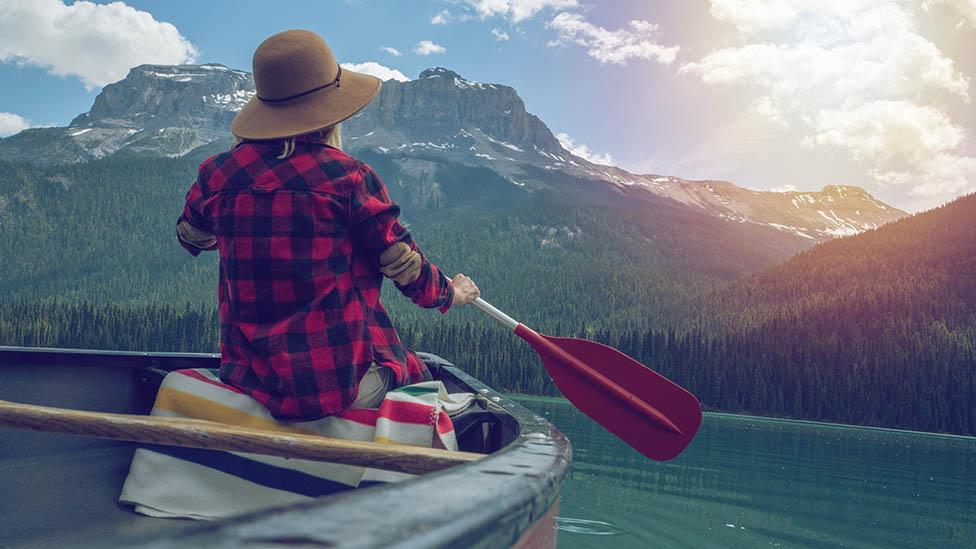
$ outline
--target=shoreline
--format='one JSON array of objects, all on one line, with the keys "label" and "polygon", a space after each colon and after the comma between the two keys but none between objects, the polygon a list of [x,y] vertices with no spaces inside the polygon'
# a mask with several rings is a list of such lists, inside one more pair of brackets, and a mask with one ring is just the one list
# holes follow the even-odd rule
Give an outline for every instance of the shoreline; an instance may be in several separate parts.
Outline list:
[{"label": "shoreline", "polygon": [[[887,432],[895,434],[920,435],[958,439],[966,441],[976,442],[976,436],[961,435],[950,433],[931,432],[914,430],[840,423],[801,419],[784,418],[772,416],[765,416],[717,411],[704,411],[702,416],[712,416],[736,418],[745,418],[762,421],[813,425],[833,428],[860,429]],[[542,402],[563,403],[572,405],[567,399],[560,397],[533,395],[518,393],[504,393],[507,397],[519,400],[533,400]]]}]

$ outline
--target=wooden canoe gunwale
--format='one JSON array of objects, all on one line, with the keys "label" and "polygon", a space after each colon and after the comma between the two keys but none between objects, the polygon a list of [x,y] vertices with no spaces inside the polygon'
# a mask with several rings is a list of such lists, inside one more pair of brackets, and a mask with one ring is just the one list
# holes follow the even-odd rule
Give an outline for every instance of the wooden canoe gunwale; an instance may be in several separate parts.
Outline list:
[{"label": "wooden canoe gunwale", "polygon": [[[110,540],[113,546],[153,548],[176,547],[308,546],[321,547],[509,547],[556,503],[561,483],[571,464],[572,452],[568,439],[545,419],[517,404],[435,355],[419,353],[439,376],[482,394],[513,418],[520,430],[514,441],[482,460],[404,482],[342,493],[303,503],[266,510],[210,523],[192,523],[184,528],[167,531],[161,535],[127,537]],[[7,364],[48,364],[54,362],[137,369],[169,369],[215,366],[219,360],[218,354],[154,353],[0,347],[0,368]]]}]

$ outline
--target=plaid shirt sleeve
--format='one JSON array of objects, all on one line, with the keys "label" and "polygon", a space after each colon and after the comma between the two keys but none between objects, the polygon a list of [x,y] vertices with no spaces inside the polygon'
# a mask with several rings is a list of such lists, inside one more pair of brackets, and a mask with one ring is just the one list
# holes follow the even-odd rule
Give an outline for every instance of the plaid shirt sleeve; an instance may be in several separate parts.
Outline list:
[{"label": "plaid shirt sleeve", "polygon": [[182,213],[177,222],[177,238],[182,247],[192,255],[197,256],[201,251],[217,249],[217,244],[213,236],[213,225],[203,212],[203,204],[204,198],[198,178],[192,185],[187,193],[185,205]]},{"label": "plaid shirt sleeve", "polygon": [[360,169],[361,179],[355,182],[351,195],[350,208],[350,221],[367,250],[375,257],[397,242],[405,242],[422,256],[421,270],[417,279],[406,285],[394,283],[398,290],[418,305],[425,308],[437,308],[443,313],[448,310],[453,299],[453,287],[450,280],[443,274],[439,268],[428,260],[399,219],[400,208],[390,198],[386,187],[376,172],[368,165],[362,164]]}]

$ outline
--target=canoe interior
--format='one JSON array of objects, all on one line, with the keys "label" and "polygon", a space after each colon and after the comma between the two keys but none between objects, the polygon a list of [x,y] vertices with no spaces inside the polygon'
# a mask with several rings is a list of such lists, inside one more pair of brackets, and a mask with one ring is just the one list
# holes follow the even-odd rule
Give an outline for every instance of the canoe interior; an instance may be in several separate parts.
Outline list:
[{"label": "canoe interior", "polygon": [[[186,528],[189,521],[150,518],[139,515],[116,503],[136,445],[87,437],[0,428],[0,547],[57,547],[100,544],[114,538],[155,537]],[[167,370],[191,367],[216,367],[218,359],[210,355],[181,355],[13,349],[0,347],[0,399],[26,403],[96,411],[147,414],[151,408],[159,384]],[[481,399],[469,413],[455,421],[461,450],[490,453],[506,446],[519,436],[519,423],[514,417]],[[473,391],[457,378],[446,374],[432,355],[425,355],[433,373],[447,385],[450,392]]]}]

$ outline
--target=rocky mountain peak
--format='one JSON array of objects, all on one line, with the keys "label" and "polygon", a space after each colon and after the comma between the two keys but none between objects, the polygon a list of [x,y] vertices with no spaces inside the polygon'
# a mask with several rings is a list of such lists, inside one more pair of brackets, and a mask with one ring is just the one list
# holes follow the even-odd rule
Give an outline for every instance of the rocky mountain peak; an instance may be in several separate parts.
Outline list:
[{"label": "rocky mountain peak", "polygon": [[[560,154],[566,153],[549,128],[537,117],[527,112],[524,102],[513,88],[499,84],[477,82],[464,78],[456,72],[442,67],[432,67],[421,72],[418,79],[405,82],[390,81],[385,83],[378,98],[353,119],[345,123],[349,135],[364,135],[364,140],[359,144],[385,148],[416,144],[430,144],[462,151],[473,151],[493,157],[506,151],[519,152],[539,150]],[[497,148],[496,155],[490,153]]]},{"label": "rocky mountain peak", "polygon": [[870,194],[862,187],[854,185],[827,185],[822,188],[821,193],[828,195],[832,195],[842,197],[862,197]]},{"label": "rocky mountain peak", "polygon": [[123,80],[105,86],[96,98],[91,110],[74,119],[68,127],[83,127],[97,125],[132,127],[143,127],[148,119],[162,118],[168,121],[200,122],[202,118],[209,122],[205,125],[221,124],[231,118],[254,94],[253,80],[248,72],[230,69],[218,64],[169,66],[161,65],[141,65],[133,68]]},{"label": "rocky mountain peak", "polygon": [[418,78],[420,80],[432,78],[439,78],[443,77],[448,79],[461,78],[459,74],[449,69],[442,67],[430,67],[421,72]]}]

